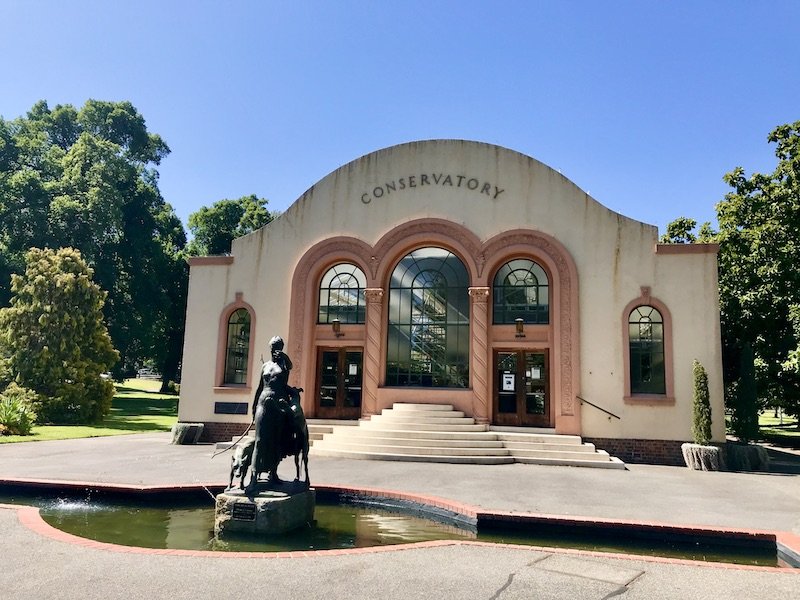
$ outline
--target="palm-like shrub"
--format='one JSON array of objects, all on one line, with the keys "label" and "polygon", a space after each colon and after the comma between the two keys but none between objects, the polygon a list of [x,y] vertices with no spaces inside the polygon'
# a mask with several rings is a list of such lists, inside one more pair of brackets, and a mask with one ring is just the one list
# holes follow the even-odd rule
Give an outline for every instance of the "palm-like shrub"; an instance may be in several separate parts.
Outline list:
[{"label": "palm-like shrub", "polygon": [[33,407],[36,400],[36,393],[12,383],[0,394],[0,423],[3,427],[4,433],[11,435],[30,435],[36,419],[36,414]]}]

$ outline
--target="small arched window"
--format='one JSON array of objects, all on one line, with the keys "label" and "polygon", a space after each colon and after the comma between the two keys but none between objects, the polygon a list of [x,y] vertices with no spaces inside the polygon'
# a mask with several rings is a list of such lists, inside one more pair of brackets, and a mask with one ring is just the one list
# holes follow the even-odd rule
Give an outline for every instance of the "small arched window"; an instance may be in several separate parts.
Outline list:
[{"label": "small arched window", "polygon": [[231,313],[227,325],[226,357],[223,384],[247,384],[247,377],[251,324],[251,317],[249,311],[243,308],[239,308]]},{"label": "small arched window", "polygon": [[664,328],[664,321],[660,312],[654,307],[647,305],[641,305],[632,310],[629,316],[628,321],[630,364],[630,390],[632,394],[666,394],[666,388]]},{"label": "small arched window", "polygon": [[322,277],[319,290],[319,303],[318,324],[330,323],[337,319],[344,324],[363,324],[365,320],[365,298],[366,278],[362,270],[353,264],[341,263],[330,268]]},{"label": "small arched window", "polygon": [[496,273],[493,284],[493,323],[498,324],[513,324],[517,318],[522,318],[524,323],[541,324],[549,324],[549,287],[547,275],[542,267],[531,259],[514,259],[504,264]]}]

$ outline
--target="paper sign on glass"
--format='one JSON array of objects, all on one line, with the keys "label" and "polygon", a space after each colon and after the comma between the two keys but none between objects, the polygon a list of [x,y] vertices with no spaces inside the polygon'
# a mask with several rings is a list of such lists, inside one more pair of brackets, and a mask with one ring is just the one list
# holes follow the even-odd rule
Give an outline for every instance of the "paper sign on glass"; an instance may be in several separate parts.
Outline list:
[{"label": "paper sign on glass", "polygon": [[511,392],[515,391],[515,374],[503,374],[502,379],[502,391],[507,392]]},{"label": "paper sign on glass", "polygon": [[531,370],[531,378],[534,379],[541,379],[541,368],[539,367],[533,367]]},{"label": "paper sign on glass", "polygon": [[357,369],[358,367],[356,363],[350,363],[348,366],[348,374],[351,375],[357,375]]}]

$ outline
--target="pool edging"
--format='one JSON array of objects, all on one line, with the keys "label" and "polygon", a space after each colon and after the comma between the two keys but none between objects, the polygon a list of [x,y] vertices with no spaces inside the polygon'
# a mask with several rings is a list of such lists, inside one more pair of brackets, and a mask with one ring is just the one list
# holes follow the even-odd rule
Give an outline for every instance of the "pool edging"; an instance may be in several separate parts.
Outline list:
[{"label": "pool edging", "polygon": [[[20,522],[28,528],[49,538],[82,546],[118,552],[184,556],[290,558],[370,553],[458,545],[490,546],[645,561],[711,567],[800,573],[800,537],[790,532],[692,525],[677,525],[659,522],[577,516],[554,515],[485,509],[440,497],[378,488],[322,484],[314,484],[314,488],[325,493],[351,495],[362,498],[387,499],[410,503],[420,507],[422,513],[458,515],[457,522],[474,522],[479,527],[482,522],[501,521],[507,523],[546,523],[550,525],[588,527],[599,529],[617,528],[662,535],[698,536],[710,539],[736,539],[740,544],[752,541],[775,543],[778,559],[786,566],[772,567],[696,561],[684,559],[560,548],[518,545],[466,540],[441,540],[364,548],[268,553],[248,552],[221,553],[216,551],[159,549],[124,546],[81,538],[52,527],[42,519],[36,507],[0,504],[0,509],[17,509]],[[199,483],[172,485],[140,485],[54,480],[0,478],[0,487],[19,487],[33,489],[57,489],[73,491],[94,491],[102,494],[144,496],[163,494],[202,493],[222,490],[225,485]]]}]

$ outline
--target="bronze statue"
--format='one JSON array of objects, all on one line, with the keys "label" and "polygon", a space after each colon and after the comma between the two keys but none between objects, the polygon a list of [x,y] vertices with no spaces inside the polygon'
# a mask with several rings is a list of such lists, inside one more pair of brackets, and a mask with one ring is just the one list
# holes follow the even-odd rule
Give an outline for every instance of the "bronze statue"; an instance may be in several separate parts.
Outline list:
[{"label": "bronze statue", "polygon": [[304,390],[289,385],[288,380],[292,364],[288,356],[283,352],[284,342],[278,335],[270,340],[270,359],[262,366],[259,385],[254,400],[253,407],[255,438],[252,459],[250,464],[251,478],[246,490],[251,493],[257,491],[259,474],[267,473],[267,485],[280,483],[277,473],[278,465],[285,456],[294,455],[298,481],[300,477],[299,463],[301,455],[304,463],[306,484],[310,485],[308,473],[308,431],[300,401],[300,393]]}]

